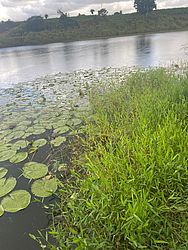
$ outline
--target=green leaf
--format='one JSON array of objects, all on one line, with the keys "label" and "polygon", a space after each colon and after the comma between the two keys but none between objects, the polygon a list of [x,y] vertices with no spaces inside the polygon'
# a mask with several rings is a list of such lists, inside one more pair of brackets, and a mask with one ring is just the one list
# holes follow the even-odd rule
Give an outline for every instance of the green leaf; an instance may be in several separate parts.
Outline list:
[{"label": "green leaf", "polygon": [[60,137],[56,137],[53,141],[52,139],[51,143],[54,147],[58,147],[59,146],[64,142],[66,141],[66,138],[64,137],[58,136]]},{"label": "green leaf", "polygon": [[1,145],[0,146],[0,154],[5,151],[11,150],[11,148],[12,144],[8,143],[7,144],[5,143]]},{"label": "green leaf", "polygon": [[77,126],[81,124],[82,122],[83,121],[77,118],[72,118],[74,119],[69,120],[68,125],[73,126]]},{"label": "green leaf", "polygon": [[42,134],[47,130],[44,128],[37,128],[39,129],[35,129],[33,133],[34,135],[38,135]]},{"label": "green leaf", "polygon": [[4,210],[2,206],[0,204],[0,217],[4,214]]},{"label": "green leaf", "polygon": [[48,171],[48,167],[44,164],[39,163],[35,162],[28,162],[30,163],[26,163],[23,168],[23,175],[25,178],[32,179],[38,179],[45,176],[46,175]]},{"label": "green leaf", "polygon": [[11,177],[7,179],[5,178],[0,179],[0,197],[2,197],[6,195],[13,190],[16,185],[17,182],[16,179],[17,178]]},{"label": "green leaf", "polygon": [[14,140],[17,139],[21,138],[25,133],[26,132],[20,131],[14,131],[8,135],[7,138],[10,139]]},{"label": "green leaf", "polygon": [[68,126],[62,126],[64,127],[59,127],[54,130],[54,132],[58,134],[62,134],[68,132],[70,130]]},{"label": "green leaf", "polygon": [[157,244],[168,244],[168,242],[161,240],[155,240],[153,241]]},{"label": "green leaf", "polygon": [[12,163],[18,163],[23,161],[28,157],[28,153],[26,152],[22,152],[18,153],[11,158],[10,161]]},{"label": "green leaf", "polygon": [[8,170],[4,168],[1,167],[0,170],[0,180],[2,178],[7,174]]},{"label": "green leaf", "polygon": [[29,205],[31,200],[31,196],[27,191],[23,190],[18,190],[11,193],[2,200],[1,205],[3,207],[4,211],[12,213],[17,212],[24,209]]},{"label": "green leaf", "polygon": [[21,140],[17,141],[17,142],[13,144],[12,149],[17,150],[25,148],[29,145],[29,142],[26,140]]},{"label": "green leaf", "polygon": [[31,187],[31,190],[34,195],[38,197],[48,197],[52,195],[57,189],[57,182],[55,178],[54,178],[50,180],[38,180],[33,183]]},{"label": "green leaf", "polygon": [[16,153],[16,151],[14,150],[8,149],[10,150],[7,150],[0,152],[0,162],[6,161],[12,158]]},{"label": "green leaf", "polygon": [[37,148],[41,147],[45,145],[46,145],[47,141],[46,139],[41,139],[34,141],[32,145],[32,147]]}]

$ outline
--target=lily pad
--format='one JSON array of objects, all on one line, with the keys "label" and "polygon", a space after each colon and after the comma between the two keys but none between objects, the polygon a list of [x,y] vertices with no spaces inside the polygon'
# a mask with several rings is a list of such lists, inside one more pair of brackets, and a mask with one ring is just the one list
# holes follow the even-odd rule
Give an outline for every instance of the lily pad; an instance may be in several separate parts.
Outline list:
[{"label": "lily pad", "polygon": [[48,179],[42,180],[38,180],[33,183],[31,187],[31,190],[34,195],[38,197],[48,197],[52,195],[57,189],[57,181],[54,177],[53,179],[47,180]]},{"label": "lily pad", "polygon": [[28,162],[30,163],[26,163],[23,168],[23,176],[28,179],[38,179],[45,176],[47,174],[48,170],[48,166],[47,166],[44,164],[39,163],[35,162]]},{"label": "lily pad", "polygon": [[22,152],[15,154],[10,160],[11,163],[16,163],[14,164],[24,161],[26,158],[27,160],[28,154],[27,152],[26,152]]},{"label": "lily pad", "polygon": [[2,178],[7,174],[8,170],[4,168],[1,167],[0,170],[0,180]]},{"label": "lily pad", "polygon": [[4,214],[4,210],[2,206],[0,204],[0,217]]},{"label": "lily pad", "polygon": [[7,144],[5,143],[1,145],[0,146],[0,155],[1,153],[1,152],[6,151],[11,149],[12,144],[8,143]]},{"label": "lily pad", "polygon": [[71,126],[77,126],[81,124],[82,122],[83,121],[77,118],[75,118],[71,120],[67,123]]},{"label": "lily pad", "polygon": [[25,133],[26,132],[20,131],[15,131],[11,133],[7,136],[8,139],[12,139],[13,140],[21,138]]},{"label": "lily pad", "polygon": [[42,134],[47,130],[44,128],[39,128],[41,129],[37,129],[33,131],[34,136],[35,135],[39,135]]},{"label": "lily pad", "polygon": [[0,197],[2,197],[6,195],[13,190],[16,185],[17,182],[16,179],[17,178],[11,177],[7,179],[5,178],[0,179]]},{"label": "lily pad", "polygon": [[0,154],[0,162],[6,161],[12,158],[16,153],[16,151],[14,150],[4,150],[6,151],[1,151]]},{"label": "lily pad", "polygon": [[60,137],[56,137],[53,141],[52,139],[51,144],[55,147],[59,147],[62,143],[66,141],[66,138],[64,137],[58,136]]},{"label": "lily pad", "polygon": [[13,149],[17,150],[25,148],[29,145],[29,142],[26,140],[20,140],[16,142],[15,142],[12,147]]},{"label": "lily pad", "polygon": [[69,131],[69,127],[67,126],[62,126],[64,127],[59,127],[54,130],[55,133],[61,134],[65,133]]},{"label": "lily pad", "polygon": [[24,209],[27,208],[30,203],[31,199],[31,196],[27,191],[23,190],[18,190],[11,193],[2,200],[1,205],[6,212],[14,213]]},{"label": "lily pad", "polygon": [[34,141],[32,145],[32,147],[37,148],[41,147],[45,145],[46,145],[47,141],[46,139],[41,139]]}]

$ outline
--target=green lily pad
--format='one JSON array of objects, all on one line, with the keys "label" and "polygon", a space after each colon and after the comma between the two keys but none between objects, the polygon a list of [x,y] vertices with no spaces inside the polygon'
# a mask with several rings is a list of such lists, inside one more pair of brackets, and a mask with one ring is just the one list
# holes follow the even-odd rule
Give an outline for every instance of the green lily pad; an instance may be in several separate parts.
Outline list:
[{"label": "green lily pad", "polygon": [[16,185],[17,182],[16,179],[17,178],[11,177],[7,179],[5,178],[0,179],[0,197],[3,197],[4,196],[13,190]]},{"label": "green lily pad", "polygon": [[17,150],[25,148],[29,145],[29,142],[26,140],[20,140],[16,142],[15,142],[12,147],[13,149]]},{"label": "green lily pad", "polygon": [[69,131],[69,127],[67,126],[62,126],[64,127],[59,127],[54,130],[55,133],[61,134],[65,133]]},{"label": "green lily pad", "polygon": [[35,162],[28,162],[30,163],[26,163],[23,168],[23,176],[28,179],[38,179],[45,176],[47,174],[48,170],[48,166],[47,166],[44,164],[39,163]]},{"label": "green lily pad", "polygon": [[19,125],[21,126],[17,126],[15,129],[14,127],[14,131],[26,131],[27,127],[28,126]]},{"label": "green lily pad", "polygon": [[9,149],[11,150],[7,150],[0,152],[0,162],[6,161],[12,158],[16,153],[16,152],[17,151],[13,150]]},{"label": "green lily pad", "polygon": [[26,126],[30,125],[32,122],[28,120],[25,120],[21,122],[20,121],[19,125]]},{"label": "green lily pad", "polygon": [[82,122],[83,121],[77,118],[75,118],[71,120],[67,123],[71,126],[77,126],[81,124]]},{"label": "green lily pad", "polygon": [[7,174],[8,170],[4,168],[1,167],[0,170],[0,180],[2,178]]},{"label": "green lily pad", "polygon": [[51,143],[54,147],[58,147],[59,146],[64,142],[66,141],[66,138],[64,137],[58,136],[60,137],[56,137],[53,141],[52,139]]},{"label": "green lily pad", "polygon": [[1,152],[6,151],[12,149],[11,146],[13,145],[9,143],[5,143],[1,145],[0,146],[0,155],[1,153]]},{"label": "green lily pad", "polygon": [[6,131],[1,131],[0,135],[0,139],[2,139],[7,136],[7,135],[11,133],[11,131],[9,130],[4,130]]},{"label": "green lily pad", "polygon": [[57,182],[55,178],[48,180],[38,180],[33,183],[31,187],[31,190],[34,195],[38,197],[48,197],[52,195],[57,189]]},{"label": "green lily pad", "polygon": [[0,217],[4,214],[4,210],[2,206],[0,204]]},{"label": "green lily pad", "polygon": [[26,133],[32,134],[34,132],[34,128],[33,127],[29,127],[26,131]]},{"label": "green lily pad", "polygon": [[6,212],[14,213],[24,209],[27,208],[30,203],[31,199],[31,196],[27,191],[23,190],[18,190],[11,193],[2,200],[1,205]]},{"label": "green lily pad", "polygon": [[46,145],[47,141],[46,139],[41,139],[34,141],[32,145],[32,147],[37,148],[41,147],[45,145]]},{"label": "green lily pad", "polygon": [[44,128],[39,128],[41,129],[37,129],[33,131],[34,136],[35,135],[39,135],[42,134],[47,130]]},{"label": "green lily pad", "polygon": [[26,158],[27,160],[28,154],[27,152],[26,152],[22,152],[15,154],[10,160],[11,163],[16,163],[14,164],[24,161]]},{"label": "green lily pad", "polygon": [[59,118],[60,119],[56,119],[52,124],[52,126],[54,129],[61,128],[59,127],[63,128],[63,126],[66,130],[68,127],[66,126],[67,120],[63,120]]},{"label": "green lily pad", "polygon": [[17,139],[21,138],[25,133],[26,132],[20,131],[14,131],[8,135],[7,138],[10,139],[14,140]]}]

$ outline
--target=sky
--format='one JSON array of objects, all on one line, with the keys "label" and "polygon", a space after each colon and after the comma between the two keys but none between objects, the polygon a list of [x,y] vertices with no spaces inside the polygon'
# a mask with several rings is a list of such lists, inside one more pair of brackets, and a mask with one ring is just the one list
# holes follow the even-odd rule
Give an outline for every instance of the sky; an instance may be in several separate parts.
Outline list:
[{"label": "sky", "polygon": [[[85,14],[90,14],[90,9],[95,9],[96,11],[102,7],[107,9],[110,14],[121,10],[125,13],[129,13],[135,11],[133,7],[134,0],[115,0],[117,1],[111,0],[0,0],[0,20],[6,20],[10,19],[14,21],[25,20],[30,16],[39,15],[43,16],[47,14],[51,17],[55,17],[58,9],[61,9],[63,12],[67,12],[71,15],[78,15],[78,13]],[[188,0],[156,0],[158,9],[164,8],[183,7],[188,7]]]}]

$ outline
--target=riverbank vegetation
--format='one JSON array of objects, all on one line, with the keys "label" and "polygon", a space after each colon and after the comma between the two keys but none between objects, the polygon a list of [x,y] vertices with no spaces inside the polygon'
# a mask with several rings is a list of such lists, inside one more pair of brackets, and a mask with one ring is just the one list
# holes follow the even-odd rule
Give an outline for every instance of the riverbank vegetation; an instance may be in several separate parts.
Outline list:
[{"label": "riverbank vegetation", "polygon": [[94,115],[86,120],[85,135],[77,139],[77,156],[72,164],[71,177],[63,181],[59,195],[60,201],[53,215],[57,218],[49,234],[56,238],[59,247],[47,245],[49,249],[132,249],[171,249],[184,250],[188,248],[188,197],[187,166],[188,126],[187,121],[188,99],[188,75],[176,76],[171,73],[167,73],[162,69],[148,71],[144,73],[139,72],[132,74],[126,82],[108,87],[102,86],[95,88],[91,95],[91,102]]},{"label": "riverbank vegetation", "polygon": [[25,45],[48,44],[46,43],[63,42],[81,40],[103,38],[121,36],[144,33],[160,32],[180,30],[187,30],[188,24],[188,8],[179,8],[177,9],[156,10],[146,15],[142,15],[138,13],[124,14],[121,11],[108,16],[92,15],[89,16],[81,15],[74,17],[63,16],[63,18],[48,18],[48,16],[45,18],[39,16],[30,18],[26,21],[20,22],[14,22],[10,21],[0,23],[0,47],[5,47]]}]

